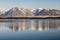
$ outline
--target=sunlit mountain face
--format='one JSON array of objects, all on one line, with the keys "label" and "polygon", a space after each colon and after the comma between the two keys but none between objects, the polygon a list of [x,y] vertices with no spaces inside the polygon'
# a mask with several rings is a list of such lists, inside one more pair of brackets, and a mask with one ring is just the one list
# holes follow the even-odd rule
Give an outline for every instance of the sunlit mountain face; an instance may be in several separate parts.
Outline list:
[{"label": "sunlit mountain face", "polygon": [[0,10],[0,14],[2,14],[6,12],[4,10]]},{"label": "sunlit mountain face", "polygon": [[5,14],[3,14],[3,16],[14,17],[26,16],[33,16],[33,14],[30,10],[22,8],[14,7],[16,8],[11,8],[11,9],[5,12]]},{"label": "sunlit mountain face", "polygon": [[0,10],[0,16],[1,16],[6,13],[5,12],[4,10]]},{"label": "sunlit mountain face", "polygon": [[54,9],[41,8],[34,9],[30,10],[31,9],[27,9],[15,7],[13,8],[12,8],[9,10],[5,12],[4,11],[4,15],[2,11],[0,11],[0,16],[3,16],[14,17],[27,16],[60,16],[60,10]]}]

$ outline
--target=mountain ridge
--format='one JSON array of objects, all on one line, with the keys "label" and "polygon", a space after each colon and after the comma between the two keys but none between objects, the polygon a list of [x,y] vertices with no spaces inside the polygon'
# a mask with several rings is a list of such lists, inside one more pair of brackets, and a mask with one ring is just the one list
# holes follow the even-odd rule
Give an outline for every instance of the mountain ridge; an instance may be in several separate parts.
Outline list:
[{"label": "mountain ridge", "polygon": [[60,10],[55,9],[43,8],[31,9],[33,10],[22,8],[21,8],[16,7],[12,8],[9,10],[3,13],[3,15],[1,12],[0,16],[5,16],[10,17],[14,17],[27,16],[60,16]]}]

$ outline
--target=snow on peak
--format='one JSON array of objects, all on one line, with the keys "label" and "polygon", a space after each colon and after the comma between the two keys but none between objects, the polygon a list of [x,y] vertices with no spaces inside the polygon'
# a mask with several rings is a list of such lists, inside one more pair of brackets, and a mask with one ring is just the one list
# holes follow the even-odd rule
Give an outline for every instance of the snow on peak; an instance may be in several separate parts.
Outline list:
[{"label": "snow on peak", "polygon": [[38,7],[39,11],[43,10],[43,8],[39,8]]},{"label": "snow on peak", "polygon": [[32,9],[31,12],[32,12],[36,9]]},{"label": "snow on peak", "polygon": [[44,8],[37,8],[41,10]]},{"label": "snow on peak", "polygon": [[43,8],[48,11],[51,9],[47,8]]}]

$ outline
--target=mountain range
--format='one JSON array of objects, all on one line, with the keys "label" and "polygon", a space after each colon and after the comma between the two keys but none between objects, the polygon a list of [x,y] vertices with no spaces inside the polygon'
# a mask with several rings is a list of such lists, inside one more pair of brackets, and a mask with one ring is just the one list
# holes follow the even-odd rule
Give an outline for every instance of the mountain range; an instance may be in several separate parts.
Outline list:
[{"label": "mountain range", "polygon": [[27,9],[15,7],[13,8],[9,9],[11,10],[6,11],[0,10],[0,18],[1,16],[5,17],[4,16],[10,17],[14,17],[27,16],[59,16],[60,18],[60,10],[54,9],[42,8],[33,9],[29,10],[31,9]]}]

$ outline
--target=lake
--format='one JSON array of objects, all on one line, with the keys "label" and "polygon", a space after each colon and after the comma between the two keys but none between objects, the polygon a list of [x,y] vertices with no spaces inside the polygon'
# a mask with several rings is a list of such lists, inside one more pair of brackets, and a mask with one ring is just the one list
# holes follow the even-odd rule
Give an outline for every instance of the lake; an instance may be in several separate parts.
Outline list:
[{"label": "lake", "polygon": [[9,19],[11,20],[4,21],[0,21],[0,40],[59,40],[60,38],[60,19]]}]

